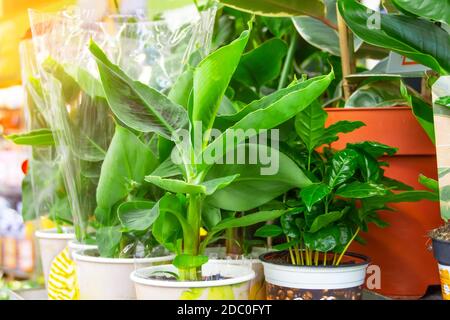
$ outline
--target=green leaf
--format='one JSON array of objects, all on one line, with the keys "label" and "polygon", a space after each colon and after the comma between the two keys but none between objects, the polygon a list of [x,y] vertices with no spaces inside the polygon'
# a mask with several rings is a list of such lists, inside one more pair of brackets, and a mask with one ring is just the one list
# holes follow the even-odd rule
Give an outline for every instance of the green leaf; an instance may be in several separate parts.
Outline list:
[{"label": "green leaf", "polygon": [[382,171],[381,171],[379,162],[374,158],[372,156],[361,150],[355,150],[359,153],[358,162],[358,166],[361,173],[363,177],[366,182],[378,182],[382,174]]},{"label": "green leaf", "polygon": [[291,212],[288,212],[280,217],[280,221],[283,232],[285,235],[291,238],[295,238],[297,239],[301,237],[305,224],[304,220],[303,219],[299,217],[299,213],[295,211]]},{"label": "green leaf", "polygon": [[317,101],[307,107],[296,116],[295,121],[295,126],[297,133],[302,140],[305,144],[308,151],[311,152],[318,146],[319,142],[323,136],[325,128],[325,124],[327,117],[327,113]]},{"label": "green leaf", "polygon": [[450,2],[446,1],[438,0],[392,0],[396,5],[404,10],[409,12],[420,17],[423,17],[432,20],[443,22],[450,25]]},{"label": "green leaf", "polygon": [[172,87],[169,93],[168,98],[175,103],[183,107],[187,110],[188,109],[189,101],[191,94],[193,86],[193,77],[194,75],[193,70],[189,69],[180,75],[177,80]]},{"label": "green leaf", "polygon": [[271,237],[275,237],[279,236],[283,234],[283,229],[280,227],[276,225],[271,224],[269,225],[265,225],[260,228],[256,231],[254,235],[257,237],[265,237],[263,238]]},{"label": "green leaf", "polygon": [[336,56],[340,56],[339,36],[337,31],[319,20],[311,17],[305,16],[300,16],[294,17],[292,19],[297,31],[305,41],[314,46],[324,51]]},{"label": "green leaf", "polygon": [[329,171],[327,175],[327,180],[329,185],[332,189],[337,186],[343,183],[352,177],[355,173],[357,166],[358,153],[355,151],[350,149],[346,149],[336,153],[333,157],[331,161],[331,166]]},{"label": "green leaf", "polygon": [[338,0],[339,11],[352,31],[367,43],[392,50],[415,61],[431,68],[439,73],[446,74],[450,71],[450,35],[443,29],[431,22],[421,19],[404,15],[384,14],[380,14],[380,27],[373,26],[367,27],[377,18],[377,14],[360,4],[354,0]]},{"label": "green leaf", "polygon": [[340,232],[339,227],[335,226],[331,226],[324,228],[315,233],[307,232],[304,235],[304,240],[305,244],[309,249],[314,250],[321,252],[329,252],[338,246],[340,238]]},{"label": "green leaf", "polygon": [[132,202],[127,202],[120,205],[117,210],[119,219],[122,225],[126,230],[127,232],[138,231],[143,231],[149,229],[153,223],[157,219],[159,212],[156,210],[152,210],[156,203],[149,201],[134,201]]},{"label": "green leaf", "polygon": [[184,254],[180,254],[182,255],[177,255],[173,261],[172,264],[179,269],[189,269],[201,267],[203,265],[208,262],[208,257],[206,256],[196,256]]},{"label": "green leaf", "polygon": [[99,252],[102,257],[106,257],[111,258],[116,257],[119,253],[119,247],[122,236],[122,234],[120,231],[120,226],[115,226],[113,227],[103,227],[97,230],[96,235],[96,240],[98,247]]},{"label": "green leaf", "polygon": [[347,147],[353,149],[357,150],[361,150],[365,152],[374,158],[377,159],[384,156],[391,156],[395,155],[398,150],[397,148],[391,147],[377,142],[365,141],[366,142],[355,143],[351,143],[347,144]]},{"label": "green leaf", "polygon": [[61,83],[62,89],[62,94],[65,102],[70,102],[78,96],[80,92],[80,88],[74,78],[67,73],[63,66],[53,59],[53,58],[49,57],[42,63],[42,67],[44,71],[50,74]]},{"label": "green leaf", "polygon": [[326,227],[334,222],[338,221],[342,218],[345,213],[345,211],[333,211],[335,212],[331,212],[320,215],[315,218],[311,226],[309,231],[310,233],[314,233]]},{"label": "green leaf", "polygon": [[328,144],[338,140],[338,134],[344,133],[349,133],[354,131],[366,125],[362,122],[358,121],[349,121],[343,120],[345,121],[340,121],[333,124],[326,128],[322,137],[319,143],[319,145]]},{"label": "green leaf", "polygon": [[344,185],[337,189],[336,195],[344,198],[357,199],[367,198],[375,196],[385,195],[387,193],[387,189],[382,185],[372,183],[355,181],[349,184]]},{"label": "green leaf", "polygon": [[[300,168],[289,157],[278,151],[263,145],[244,145],[240,144],[236,149],[234,154],[258,154],[258,152],[274,155],[278,152],[278,165],[274,157],[272,165],[277,166],[272,169],[279,169],[273,174],[264,175],[262,170],[268,169],[270,164],[262,164],[260,160],[255,164],[245,161],[246,164],[216,164],[212,166],[206,178],[207,180],[211,180],[226,176],[240,175],[229,186],[217,191],[206,199],[209,203],[221,209],[233,211],[245,211],[256,208],[283,194],[291,189],[306,187],[311,183]],[[272,173],[270,169],[268,173]]]},{"label": "green leaf", "polygon": [[[194,72],[193,88],[193,103],[191,117],[191,121],[194,127],[194,133],[197,127],[200,123],[202,127],[202,132],[208,132],[212,127],[224,95],[232,77],[238,65],[249,38],[250,31],[244,31],[239,38],[228,45],[217,50],[204,59],[197,67]],[[207,143],[209,136],[205,135],[203,143]]]},{"label": "green leaf", "polygon": [[287,52],[287,46],[285,42],[279,39],[275,38],[265,42],[258,47],[243,55],[234,75],[233,78],[249,86],[259,88],[266,83],[278,77]]},{"label": "green leaf", "polygon": [[437,101],[436,99],[436,104],[438,104],[442,106],[450,108],[450,96],[443,96],[445,97],[440,97]]},{"label": "green leaf", "polygon": [[206,189],[205,194],[207,195],[211,195],[215,193],[217,191],[223,189],[233,183],[239,176],[239,174],[234,174],[236,175],[227,176],[203,182],[202,184],[205,188]]},{"label": "green leaf", "polygon": [[381,183],[385,185],[386,187],[394,190],[405,191],[409,191],[414,190],[414,188],[400,181],[390,178],[384,176],[381,180]]},{"label": "green leaf", "polygon": [[209,205],[205,203],[203,206],[202,211],[202,220],[205,227],[209,230],[210,230],[219,223],[222,219],[221,211],[219,208]]},{"label": "green leaf", "polygon": [[419,183],[426,187],[427,188],[435,192],[439,192],[439,182],[434,179],[429,178],[421,174],[419,176]]},{"label": "green leaf", "polygon": [[326,196],[330,194],[331,190],[330,187],[325,184],[321,183],[317,183],[304,188],[300,190],[300,196],[308,211],[311,211],[312,207],[318,202],[325,198]]},{"label": "green leaf", "polygon": [[154,132],[159,134],[169,140],[173,139],[172,134],[186,125],[188,121],[187,113],[185,109],[169,100],[166,96],[140,82],[131,79],[116,65],[111,62],[97,44],[92,41],[89,47],[96,60],[105,93],[110,107],[114,114],[125,124],[129,127],[141,132]]},{"label": "green leaf", "polygon": [[244,130],[244,132],[249,130],[254,133],[250,135],[236,139],[234,143],[242,143],[244,138],[249,138],[257,134],[261,130],[268,130],[277,127],[295,116],[305,108],[315,101],[327,88],[334,78],[334,73],[332,72],[325,76],[315,78],[311,81],[298,87],[298,90],[292,92],[280,98],[275,101],[271,99],[267,100],[261,100],[254,105],[242,119],[228,129],[208,146],[204,152],[205,153],[211,154],[212,150],[216,150],[215,155],[215,160],[222,158],[222,156],[232,149],[236,145],[231,143],[226,143],[226,136],[237,130]]},{"label": "green leaf", "polygon": [[37,146],[54,146],[55,144],[53,133],[50,129],[40,129],[21,134],[13,134],[4,137],[9,140],[18,145]]},{"label": "green leaf", "polygon": [[144,180],[163,189],[174,193],[193,194],[206,194],[206,187],[202,185],[190,184],[186,182],[181,180],[171,179],[164,179],[158,176],[146,176]]},{"label": "green leaf", "polygon": [[314,0],[303,1],[293,0],[220,0],[220,2],[230,7],[243,11],[259,15],[277,17],[286,17],[297,16],[306,14],[311,16],[320,17],[324,17],[324,5],[322,1]]},{"label": "green leaf", "polygon": [[173,163],[172,159],[169,157],[158,166],[150,175],[153,176],[157,176],[162,178],[166,178],[171,177],[182,175],[182,172],[179,166]]},{"label": "green leaf", "polygon": [[345,107],[381,107],[404,106],[408,105],[408,101],[402,96],[398,80],[389,81],[385,80],[383,81],[375,81],[361,86],[354,92],[352,94],[345,103]]},{"label": "green leaf", "polygon": [[127,197],[132,190],[139,184],[143,182],[145,175],[154,170],[157,164],[157,159],[148,147],[139,140],[132,132],[125,128],[117,126],[116,131],[113,138],[102,166],[96,194],[97,204],[96,216],[99,221],[105,224],[109,224],[114,220],[114,216],[111,212],[111,208],[119,201]]},{"label": "green leaf", "polygon": [[[289,87],[278,90],[273,93],[258,100],[253,101],[246,106],[240,111],[232,115],[226,115],[218,116],[215,123],[215,127],[221,129],[226,129],[240,121],[252,113],[270,108],[274,108],[281,103],[280,101],[289,101],[291,103],[291,99],[285,100],[285,97],[293,95],[310,95],[308,94],[314,95],[315,88],[313,89],[319,83],[323,83],[324,86],[328,86],[331,80],[327,81],[330,75],[313,78],[305,81],[298,81]],[[307,105],[299,109],[299,112],[313,102],[315,99],[307,101]]]}]

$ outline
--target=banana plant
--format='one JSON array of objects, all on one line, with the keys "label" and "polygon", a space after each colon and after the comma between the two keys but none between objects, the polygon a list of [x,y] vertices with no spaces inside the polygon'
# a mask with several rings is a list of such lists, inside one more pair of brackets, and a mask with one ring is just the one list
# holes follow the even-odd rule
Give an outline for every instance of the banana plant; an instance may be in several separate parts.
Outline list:
[{"label": "banana plant", "polygon": [[[122,211],[121,219],[126,227],[150,230],[157,241],[178,255],[173,263],[179,270],[181,279],[198,280],[200,267],[209,259],[203,255],[207,244],[216,240],[225,229],[247,226],[278,218],[285,210],[260,211],[236,219],[233,214],[223,220],[219,211],[245,211],[256,208],[294,188],[302,188],[312,184],[301,169],[288,157],[271,147],[272,140],[267,144],[260,144],[256,138],[261,131],[273,129],[291,119],[319,97],[327,88],[334,77],[333,73],[305,81],[295,81],[289,87],[250,103],[221,122],[221,131],[216,130],[219,110],[230,82],[240,63],[249,38],[250,30],[246,30],[234,41],[210,54],[196,66],[188,68],[167,96],[131,78],[116,65],[112,63],[96,43],[91,42],[90,50],[96,60],[107,101],[112,111],[122,124],[138,134],[155,134],[158,138],[158,150],[167,157],[161,157],[161,164],[146,176],[144,182],[162,189],[166,193],[153,205],[140,203],[141,210],[131,210],[134,219],[128,219],[127,210]],[[258,150],[279,155],[279,170],[269,175],[260,174],[266,165],[259,159],[254,163],[247,162],[225,161],[227,157],[245,151],[249,154]],[[202,240],[200,234],[202,226],[208,230],[207,236]],[[246,132],[246,134],[229,138],[236,131]]]}]

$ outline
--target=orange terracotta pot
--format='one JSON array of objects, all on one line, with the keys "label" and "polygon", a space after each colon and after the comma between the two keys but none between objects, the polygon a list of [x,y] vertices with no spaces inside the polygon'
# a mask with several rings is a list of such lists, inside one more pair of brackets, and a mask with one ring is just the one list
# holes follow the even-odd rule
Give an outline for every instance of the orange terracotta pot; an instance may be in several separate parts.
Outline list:
[{"label": "orange terracotta pot", "polygon": [[[382,229],[370,224],[368,233],[361,233],[362,237],[367,240],[367,245],[352,244],[351,251],[361,253],[370,257],[373,264],[380,266],[381,276],[381,284],[379,289],[375,289],[378,293],[393,297],[414,299],[424,295],[429,285],[439,285],[439,279],[435,261],[432,254],[428,249],[429,240],[426,233],[442,224],[439,211],[439,204],[428,201],[422,201],[417,203],[405,203],[392,205],[398,212],[381,212],[380,216],[389,223],[390,227]],[[341,120],[358,121],[364,122],[366,126],[349,134],[342,135],[338,141],[331,146],[337,149],[345,148],[347,143],[366,141],[375,141],[399,148],[397,155],[388,158],[390,165],[386,170],[386,176],[399,180],[418,189],[425,189],[418,182],[418,177],[421,173],[432,178],[437,178],[436,150],[434,146],[418,123],[409,107],[397,107],[393,108],[375,108],[327,109],[328,115],[327,126]]]}]

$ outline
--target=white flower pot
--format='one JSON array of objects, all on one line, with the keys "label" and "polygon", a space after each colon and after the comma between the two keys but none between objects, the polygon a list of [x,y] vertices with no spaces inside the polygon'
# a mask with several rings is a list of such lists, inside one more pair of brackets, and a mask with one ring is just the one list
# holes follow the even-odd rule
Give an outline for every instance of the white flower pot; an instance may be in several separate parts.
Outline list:
[{"label": "white flower pot", "polygon": [[131,275],[131,279],[135,284],[137,300],[248,300],[249,294],[250,282],[255,276],[255,272],[251,269],[249,265],[237,265],[230,263],[217,262],[216,260],[211,260],[201,268],[203,276],[210,276],[219,274],[226,279],[221,280],[201,281],[176,281],[151,279],[148,277],[156,272],[167,272],[178,273],[177,269],[172,265],[157,266],[134,271]]},{"label": "white flower pot", "polygon": [[345,256],[349,262],[338,266],[296,266],[281,262],[277,255],[283,255],[283,252],[272,252],[261,255],[262,264],[263,262],[267,289],[267,300],[359,300],[362,296],[362,288],[365,282],[366,272],[369,262],[368,258],[364,256],[350,253]]},{"label": "white flower pot", "polygon": [[74,233],[70,232],[73,230],[64,230],[68,233],[59,233],[54,229],[47,230],[40,230],[35,232],[35,235],[38,240],[40,251],[41,261],[44,275],[45,279],[45,283],[47,286],[48,277],[50,270],[51,265],[55,257],[64,250],[67,246],[69,241],[75,238]]},{"label": "white flower pot", "polygon": [[69,252],[70,255],[73,260],[74,260],[73,253],[77,251],[81,251],[88,250],[96,249],[98,248],[97,245],[87,244],[82,244],[75,239],[68,242]]},{"label": "white flower pot", "polygon": [[105,258],[94,256],[95,250],[86,250],[84,251],[75,251],[73,255],[76,265],[79,289],[80,296],[80,300],[131,300],[136,299],[135,289],[133,283],[130,279],[130,275],[135,269],[170,263],[174,259],[174,255],[161,257],[128,259],[112,258]]}]

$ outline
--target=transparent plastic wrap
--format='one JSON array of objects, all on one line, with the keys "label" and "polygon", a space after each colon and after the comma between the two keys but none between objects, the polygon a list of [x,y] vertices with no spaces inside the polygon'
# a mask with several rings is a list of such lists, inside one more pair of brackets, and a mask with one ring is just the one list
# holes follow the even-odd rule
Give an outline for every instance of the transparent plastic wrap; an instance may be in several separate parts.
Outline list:
[{"label": "transparent plastic wrap", "polygon": [[[29,149],[30,153],[26,167],[26,175],[23,182],[23,204],[22,213],[25,221],[34,220],[39,217],[44,217],[40,220],[48,218],[54,223],[57,232],[62,233],[71,230],[63,227],[70,226],[72,222],[68,200],[63,181],[60,166],[60,159],[53,141],[46,109],[42,93],[42,89],[36,62],[33,44],[31,40],[23,40],[20,44],[20,56],[22,75],[22,79],[25,95],[25,115],[27,132],[39,142],[32,145]],[[46,227],[40,224],[41,228]],[[46,141],[46,136],[50,137]]]},{"label": "transparent plastic wrap", "polygon": [[[111,142],[116,132],[116,123],[122,125],[114,116],[109,107],[101,84],[96,61],[89,49],[89,44],[95,42],[113,63],[117,65],[132,79],[166,93],[191,60],[201,58],[209,51],[215,15],[215,8],[200,13],[178,16],[177,20],[173,20],[171,15],[160,15],[159,21],[144,21],[138,16],[111,15],[100,22],[91,20],[92,14],[77,8],[52,14],[30,11],[30,18],[37,60],[41,77],[47,113],[57,144],[62,163],[62,172],[71,207],[76,237],[79,242],[87,243],[90,238],[90,234],[102,228],[102,238],[96,241],[111,242],[117,240],[120,227],[117,217],[105,219],[104,214],[97,206],[96,193],[104,160]],[[120,255],[111,251],[100,250],[101,256],[118,257],[134,257],[136,248],[140,247],[140,241],[132,235],[125,238],[131,239],[130,245],[123,245],[127,241],[120,241]]]}]

